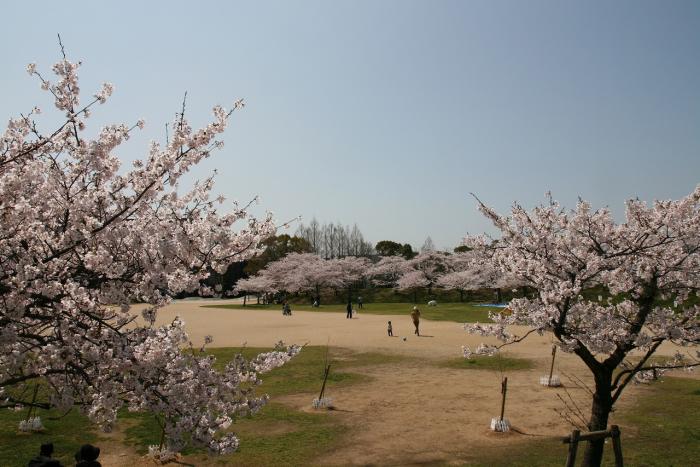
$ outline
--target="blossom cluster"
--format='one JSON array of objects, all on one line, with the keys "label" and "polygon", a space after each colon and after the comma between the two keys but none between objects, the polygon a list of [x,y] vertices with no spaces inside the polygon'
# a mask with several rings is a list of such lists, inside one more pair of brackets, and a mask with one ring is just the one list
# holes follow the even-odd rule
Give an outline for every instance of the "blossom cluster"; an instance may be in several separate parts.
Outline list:
[{"label": "blossom cluster", "polygon": [[477,347],[473,352],[468,346],[462,346],[462,356],[466,359],[471,359],[471,357],[475,355],[488,356],[493,356],[498,352],[498,348],[495,346],[488,345],[481,343]]},{"label": "blossom cluster", "polygon": [[324,259],[312,253],[292,253],[279,260],[270,263],[256,275],[239,281],[235,289],[235,293],[253,293],[258,294],[284,292],[290,293],[307,292],[319,293],[320,288],[347,288],[361,280],[369,280],[380,286],[391,286],[403,290],[414,290],[421,288],[441,287],[446,289],[471,290],[482,288],[502,288],[523,285],[522,281],[511,275],[503,274],[492,262],[491,256],[476,252],[453,254],[428,250],[411,259],[406,259],[400,256],[386,256],[373,263],[368,259],[361,257],[351,257]]},{"label": "blossom cluster", "polygon": [[270,263],[256,275],[238,282],[235,290],[238,294],[242,292],[259,293],[272,293],[283,291],[290,293],[305,292],[317,292],[324,287],[344,288],[351,286],[362,278],[370,265],[370,261],[366,258],[358,257],[348,257],[326,260],[312,253],[292,253],[279,260]]},{"label": "blossom cluster", "polygon": [[[530,296],[512,300],[508,306],[510,313],[491,314],[492,325],[477,324],[464,326],[471,333],[495,336],[507,345],[525,339],[510,331],[512,325],[527,325],[536,333],[552,332],[561,350],[578,355],[596,376],[599,394],[612,405],[629,381],[659,374],[664,368],[697,365],[697,361],[676,362],[671,365],[657,365],[651,358],[662,343],[669,342],[681,346],[697,345],[700,340],[700,307],[696,304],[700,285],[700,186],[687,196],[677,201],[658,201],[650,205],[638,200],[627,201],[625,222],[616,223],[608,209],[593,210],[589,204],[581,199],[574,210],[568,211],[552,200],[529,211],[516,203],[508,216],[502,216],[480,202],[480,208],[501,233],[500,239],[492,241],[485,237],[467,237],[464,243],[489,260],[502,274],[527,285],[536,292]],[[634,351],[641,352],[641,361],[626,367],[626,357]],[[620,368],[620,372],[613,377],[613,370]]]},{"label": "blossom cluster", "polygon": [[[232,113],[216,105],[212,122],[200,129],[192,129],[183,112],[174,119],[166,143],[151,142],[144,158],[134,161],[132,167],[123,167],[115,152],[145,123],[140,119],[135,125],[109,124],[87,133],[93,105],[109,101],[115,88],[106,82],[87,104],[81,104],[78,71],[80,65],[63,58],[52,69],[57,78],[51,82],[32,64],[26,68],[52,96],[63,121],[51,131],[42,131],[38,108],[10,121],[0,137],[0,401],[0,407],[16,407],[28,403],[22,390],[4,391],[8,387],[22,388],[42,379],[50,395],[36,404],[42,407],[79,407],[94,421],[109,431],[121,407],[158,413],[164,420],[169,446],[179,448],[187,439],[216,452],[229,452],[239,445],[234,434],[220,435],[236,417],[257,410],[267,398],[255,396],[244,380],[257,380],[257,373],[283,363],[298,350],[267,356],[245,366],[245,378],[235,367],[222,373],[213,368],[213,357],[180,350],[189,342],[182,320],[155,327],[158,309],[168,303],[170,296],[185,291],[196,291],[212,269],[222,272],[233,262],[245,260],[257,252],[260,243],[277,229],[270,214],[259,220],[248,213],[248,206],[235,203],[225,211],[220,198],[212,199],[213,177],[196,183],[188,192],[179,186],[180,178],[217,148]],[[142,326],[130,306],[134,302],[147,302]]]},{"label": "blossom cluster", "polygon": [[170,449],[167,447],[162,447],[158,445],[149,445],[147,457],[162,464],[170,462],[179,460],[179,453]]}]

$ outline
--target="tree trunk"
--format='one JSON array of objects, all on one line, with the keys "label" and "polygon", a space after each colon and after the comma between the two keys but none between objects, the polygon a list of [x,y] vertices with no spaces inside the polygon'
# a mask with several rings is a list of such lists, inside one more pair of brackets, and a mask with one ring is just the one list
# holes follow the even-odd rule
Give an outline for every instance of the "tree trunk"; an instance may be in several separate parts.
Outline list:
[{"label": "tree trunk", "polygon": [[243,306],[245,307],[246,306],[247,296],[247,292],[244,296]]},{"label": "tree trunk", "polygon": [[499,305],[502,301],[502,292],[500,288],[497,288],[496,290],[497,302]]},{"label": "tree trunk", "polygon": [[[589,431],[593,431],[606,430],[610,413],[612,409],[611,385],[612,379],[612,373],[605,370],[599,374],[595,374],[596,388],[593,398],[591,413],[588,425]],[[599,440],[589,441],[586,447],[583,458],[582,467],[600,467],[602,460],[605,439],[597,439]]]},{"label": "tree trunk", "polygon": [[460,302],[464,302],[464,291],[460,289],[459,291],[460,295]]}]

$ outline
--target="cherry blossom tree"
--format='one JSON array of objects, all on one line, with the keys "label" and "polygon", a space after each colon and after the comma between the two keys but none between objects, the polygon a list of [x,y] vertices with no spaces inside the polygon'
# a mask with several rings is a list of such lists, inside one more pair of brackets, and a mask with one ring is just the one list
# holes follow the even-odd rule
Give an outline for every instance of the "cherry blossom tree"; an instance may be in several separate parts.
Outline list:
[{"label": "cherry blossom tree", "polygon": [[[261,294],[275,293],[278,292],[275,281],[268,275],[262,274],[258,274],[245,279],[241,279],[237,282],[233,292],[234,294],[249,293],[257,294],[259,304]],[[245,299],[244,304],[245,306]]]},{"label": "cherry blossom tree", "polygon": [[443,252],[428,250],[407,261],[405,270],[397,282],[397,288],[401,290],[413,290],[414,294],[414,303],[417,298],[417,289],[426,287],[431,295],[432,287],[436,285],[439,277],[449,272],[451,266],[450,261],[450,255]]},{"label": "cherry blossom tree", "polygon": [[[695,366],[698,362],[690,352],[678,352],[672,360],[652,359],[662,344],[669,343],[684,347],[700,342],[700,308],[697,304],[697,292],[700,285],[700,186],[692,194],[677,201],[658,201],[649,206],[638,199],[626,202],[626,215],[623,223],[616,223],[608,209],[593,210],[587,202],[581,200],[573,211],[566,211],[553,201],[529,211],[517,204],[513,206],[510,217],[502,216],[480,202],[480,210],[500,230],[501,238],[493,244],[482,237],[466,239],[467,245],[490,252],[499,269],[524,281],[537,291],[536,297],[513,299],[509,305],[511,314],[493,314],[494,325],[488,326],[479,324],[467,326],[468,331],[499,337],[505,345],[521,341],[533,332],[552,332],[562,350],[577,355],[590,371],[595,384],[588,427],[589,431],[606,429],[610,412],[630,382],[655,377],[665,369]],[[603,449],[603,440],[589,443],[584,456],[584,466],[600,466]],[[512,335],[506,326],[515,324],[531,325],[532,330],[523,336]],[[591,297],[589,292],[594,286],[605,291],[600,296]]]},{"label": "cherry blossom tree", "polygon": [[348,300],[351,300],[352,294],[352,287],[366,277],[371,263],[369,259],[362,257],[350,256],[333,260],[328,260],[335,272],[332,276],[334,279],[332,285],[341,288],[346,288],[348,292]]},{"label": "cherry blossom tree", "polygon": [[279,290],[291,293],[304,292],[313,292],[318,295],[323,287],[333,286],[339,279],[340,272],[331,260],[325,260],[314,253],[291,253],[276,262],[269,264],[263,273],[271,277]]},{"label": "cherry blossom tree", "polygon": [[237,290],[242,291],[271,292],[284,291],[290,293],[305,293],[313,292],[318,296],[322,288],[347,289],[350,296],[353,285],[365,277],[370,266],[370,261],[363,257],[349,257],[329,259],[324,259],[314,253],[291,253],[279,260],[268,264],[259,274],[246,280],[240,281]]},{"label": "cherry blossom tree", "polygon": [[[249,382],[258,382],[258,374],[285,362],[299,350],[295,347],[278,349],[248,362],[238,356],[223,372],[213,370],[213,358],[199,351],[184,352],[180,349],[189,342],[182,320],[155,327],[156,311],[168,302],[170,295],[198,289],[211,269],[221,272],[231,263],[251,257],[260,241],[274,233],[275,226],[270,215],[259,221],[248,213],[247,207],[234,203],[230,212],[219,212],[224,198],[211,199],[212,178],[196,183],[191,191],[178,194],[178,181],[189,169],[224,144],[217,137],[223,132],[233,111],[244,105],[238,100],[230,111],[215,106],[213,122],[198,130],[191,128],[182,110],[173,123],[167,143],[151,143],[144,158],[123,169],[115,152],[144,122],[105,125],[90,138],[87,131],[92,111],[110,97],[114,87],[107,83],[83,105],[77,72],[81,64],[69,61],[65,56],[51,68],[56,77],[52,82],[31,63],[26,69],[51,96],[63,122],[48,133],[40,128],[38,107],[10,121],[0,140],[0,389],[0,407],[28,406],[67,409],[76,405],[107,431],[114,425],[120,407],[157,413],[169,445],[178,448],[187,440],[221,454],[237,448],[238,440],[234,434],[220,434],[237,417],[256,410],[266,399],[254,396]],[[145,324],[140,324],[130,304],[141,301],[148,304],[142,314]],[[28,397],[37,383],[46,388],[47,400],[38,400]]]},{"label": "cherry blossom tree", "polygon": [[438,286],[447,290],[457,290],[460,294],[460,301],[464,302],[464,293],[470,290],[474,290],[478,288],[476,285],[480,279],[476,270],[463,270],[453,271],[442,276],[438,279],[437,284]]},{"label": "cherry blossom tree", "polygon": [[502,289],[518,287],[526,284],[512,275],[501,271],[493,261],[492,255],[484,248],[451,255],[447,259],[449,263],[445,274],[438,277],[436,284],[440,287],[450,290],[458,290],[460,294],[460,300],[463,301],[464,291],[484,289],[495,289],[496,299],[499,304],[502,300]]},{"label": "cherry blossom tree", "polygon": [[396,285],[400,277],[406,273],[410,267],[408,260],[407,260],[401,256],[384,256],[376,263],[371,266],[368,270],[367,275],[375,285],[387,287],[392,287]]},{"label": "cherry blossom tree", "polygon": [[430,282],[422,271],[416,270],[409,270],[400,277],[397,282],[397,289],[407,291],[413,291],[413,302],[417,304],[417,291],[422,288],[427,288],[430,284]]}]

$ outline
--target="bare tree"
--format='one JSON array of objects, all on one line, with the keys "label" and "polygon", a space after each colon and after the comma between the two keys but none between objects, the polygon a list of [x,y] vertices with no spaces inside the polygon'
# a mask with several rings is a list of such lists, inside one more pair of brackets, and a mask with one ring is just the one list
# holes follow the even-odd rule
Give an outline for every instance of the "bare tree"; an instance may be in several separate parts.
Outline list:
[{"label": "bare tree", "polygon": [[365,240],[357,224],[353,224],[352,228],[348,225],[344,226],[340,223],[327,223],[322,225],[314,218],[308,226],[301,224],[297,230],[296,235],[305,239],[311,246],[313,252],[326,259],[337,258],[348,256],[364,256],[368,257],[375,255],[373,245]]},{"label": "bare tree", "polygon": [[421,253],[423,253],[432,252],[436,250],[434,243],[431,237],[429,236],[428,236],[425,241],[422,247],[421,248]]}]

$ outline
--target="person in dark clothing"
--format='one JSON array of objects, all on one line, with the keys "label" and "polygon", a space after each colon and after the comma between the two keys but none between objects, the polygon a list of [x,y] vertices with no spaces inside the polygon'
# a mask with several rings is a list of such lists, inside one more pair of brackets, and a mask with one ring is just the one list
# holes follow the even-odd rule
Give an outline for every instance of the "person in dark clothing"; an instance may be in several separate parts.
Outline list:
[{"label": "person in dark clothing", "polygon": [[393,330],[391,321],[388,321],[388,326],[387,328],[388,336],[393,337]]},{"label": "person in dark clothing", "polygon": [[94,446],[90,444],[84,444],[80,449],[75,455],[76,463],[76,467],[101,467],[101,463],[97,461],[98,456],[99,458],[100,451],[99,447]]},{"label": "person in dark clothing", "polygon": [[352,304],[349,300],[346,308],[347,314],[346,312],[346,317],[347,319],[351,319],[352,317]]},{"label": "person in dark clothing", "polygon": [[363,300],[361,296],[358,296],[357,300],[358,308],[358,309],[362,309],[363,307]]},{"label": "person in dark clothing", "polygon": [[45,443],[40,446],[40,452],[38,456],[30,460],[28,464],[29,467],[64,467],[58,460],[52,458],[52,456],[54,449],[53,443],[49,443]]}]

